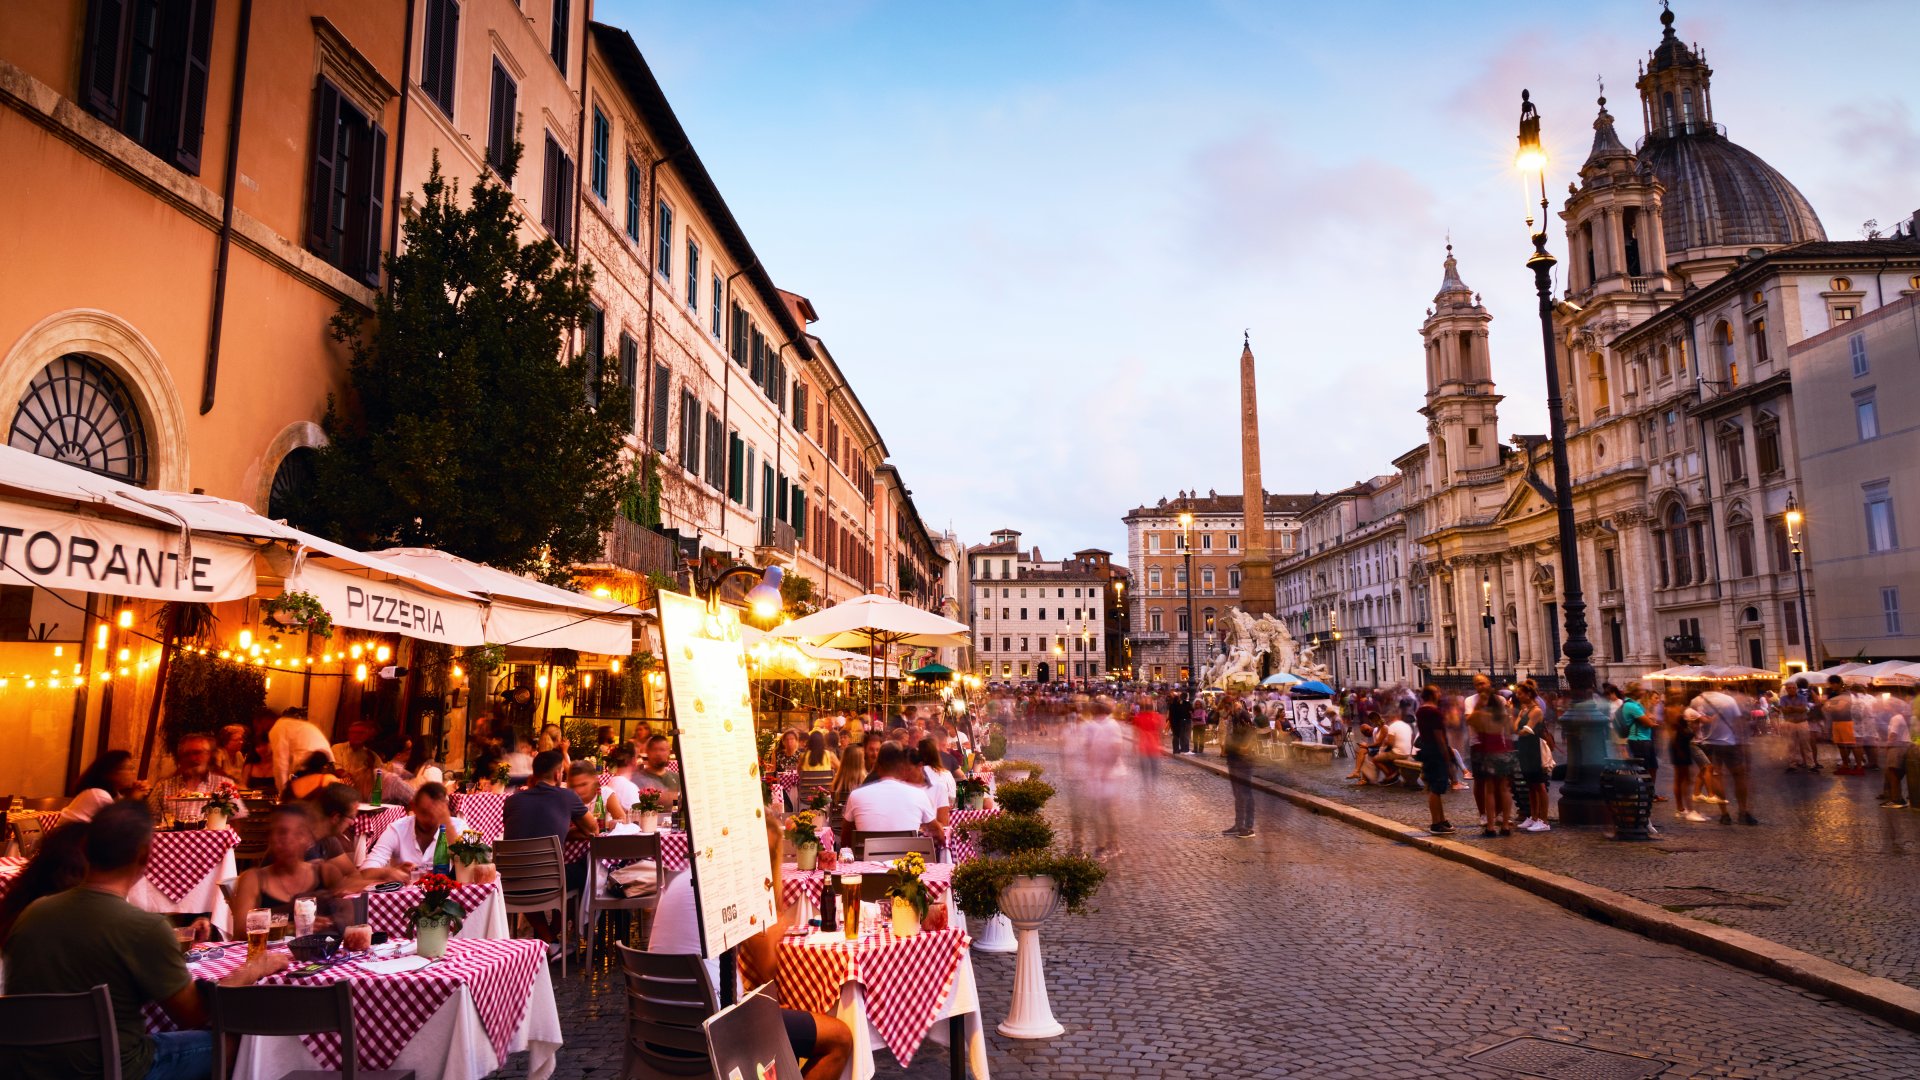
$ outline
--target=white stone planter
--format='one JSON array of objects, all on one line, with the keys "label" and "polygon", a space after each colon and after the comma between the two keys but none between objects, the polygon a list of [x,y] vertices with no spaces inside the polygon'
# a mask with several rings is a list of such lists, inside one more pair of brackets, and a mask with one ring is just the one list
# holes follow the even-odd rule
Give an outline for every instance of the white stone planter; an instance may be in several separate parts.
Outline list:
[{"label": "white stone planter", "polygon": [[1017,932],[1017,959],[1012,1002],[1008,1016],[998,1027],[999,1033],[1010,1038],[1036,1039],[1058,1036],[1065,1031],[1050,1011],[1037,928],[1058,908],[1059,894],[1057,883],[1050,877],[1015,877],[999,893],[998,904]]},{"label": "white stone planter", "polygon": [[1003,913],[985,921],[980,933],[973,938],[971,947],[976,951],[991,953],[1009,953],[1017,951],[1017,942],[1011,922]]}]

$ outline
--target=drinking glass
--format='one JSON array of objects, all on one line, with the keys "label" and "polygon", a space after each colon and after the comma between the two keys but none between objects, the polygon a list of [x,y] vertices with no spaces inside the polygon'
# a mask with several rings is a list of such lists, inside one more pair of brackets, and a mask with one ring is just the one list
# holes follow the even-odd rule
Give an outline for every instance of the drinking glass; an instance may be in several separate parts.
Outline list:
[{"label": "drinking glass", "polygon": [[248,911],[245,920],[248,941],[247,956],[248,961],[254,961],[264,956],[271,929],[272,919],[272,912],[265,908],[256,908]]},{"label": "drinking glass", "polygon": [[295,936],[305,936],[312,933],[317,911],[317,900],[311,896],[294,899],[293,906],[293,930]]},{"label": "drinking glass", "polygon": [[350,952],[362,953],[372,949],[372,927],[368,924],[354,924],[347,927],[344,932],[342,947]]},{"label": "drinking glass", "polygon": [[849,940],[857,940],[860,935],[860,901],[862,877],[858,874],[848,874],[841,877],[841,897],[844,914],[845,937]]},{"label": "drinking glass", "polygon": [[277,912],[272,915],[269,928],[269,943],[278,943],[285,940],[289,936],[291,927],[291,914]]}]

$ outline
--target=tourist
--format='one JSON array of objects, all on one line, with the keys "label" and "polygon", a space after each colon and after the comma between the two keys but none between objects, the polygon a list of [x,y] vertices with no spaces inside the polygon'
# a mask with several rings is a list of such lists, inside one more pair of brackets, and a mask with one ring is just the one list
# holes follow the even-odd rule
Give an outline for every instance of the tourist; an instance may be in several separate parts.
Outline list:
[{"label": "tourist", "polygon": [[[1621,733],[1626,744],[1626,756],[1631,760],[1639,762],[1651,781],[1657,782],[1658,768],[1657,744],[1654,736],[1656,721],[1649,714],[1646,698],[1638,683],[1629,683],[1622,699],[1615,730]],[[1656,794],[1656,802],[1666,800]]]},{"label": "tourist", "polygon": [[419,785],[409,806],[409,812],[389,824],[361,862],[362,870],[394,866],[414,874],[425,872],[433,866],[440,831],[445,828],[449,843],[456,842],[467,829],[466,821],[451,814],[448,790],[438,782],[429,781]]},{"label": "tourist", "polygon": [[806,736],[806,746],[797,765],[802,788],[815,787],[831,789],[837,761],[828,749],[826,732],[814,729]]},{"label": "tourist", "polygon": [[[37,900],[21,914],[6,945],[4,981],[8,994],[81,994],[104,984],[112,1001],[122,1077],[150,1080],[205,1080],[213,1070],[213,1047],[205,996],[187,968],[178,935],[165,917],[140,910],[124,898],[146,875],[154,824],[146,806],[127,800],[102,809],[88,826],[85,841],[86,874],[80,885]],[[104,1075],[98,1041],[88,1039],[14,1051],[12,1074],[29,1080]],[[222,986],[247,986],[290,965],[287,953],[271,950],[258,959],[246,961],[219,981]],[[179,1030],[149,1033],[144,1009],[155,1004]]]},{"label": "tourist", "polygon": [[[880,748],[875,767],[866,783],[849,794],[843,813],[852,833],[899,833],[914,832],[936,821],[937,814],[922,772],[902,747],[889,743]],[[920,777],[919,785],[912,782],[912,777]]]},{"label": "tourist", "polygon": [[406,742],[403,755],[391,763],[393,772],[398,776],[416,785],[424,783],[445,783],[445,773],[432,751],[432,740],[430,736],[423,734],[410,737]]},{"label": "tourist", "polygon": [[672,742],[666,735],[654,735],[647,741],[645,762],[633,776],[638,791],[654,791],[661,797],[664,810],[671,812],[680,800],[682,789],[682,777],[672,766]]},{"label": "tourist", "polygon": [[1527,817],[1516,826],[1522,831],[1536,833],[1552,831],[1547,819],[1549,812],[1549,758],[1553,744],[1541,704],[1537,684],[1530,678],[1515,689],[1516,726],[1515,757],[1518,773],[1525,785],[1528,800]]},{"label": "tourist", "polygon": [[250,762],[249,729],[247,725],[229,723],[218,730],[216,742],[217,747],[214,766],[217,772],[244,781],[248,774]]},{"label": "tourist", "polygon": [[[589,808],[573,791],[563,785],[565,751],[553,747],[533,757],[529,785],[505,799],[503,806],[504,839],[511,841],[547,837],[588,840],[600,832],[599,824]],[[557,959],[563,954],[557,928],[548,912],[533,912],[527,916],[542,939],[548,942],[549,960]],[[584,888],[588,864],[583,860],[565,864],[567,889],[572,891]]]},{"label": "tourist", "polygon": [[321,916],[338,921],[331,900],[361,891],[370,885],[386,881],[407,881],[410,868],[387,866],[358,870],[346,857],[319,859],[309,857],[315,843],[312,808],[304,803],[282,803],[270,811],[266,845],[266,862],[241,874],[233,887],[230,937],[244,941],[247,935],[246,916],[251,909],[264,908],[276,914],[292,914],[295,899],[314,898]]},{"label": "tourist", "polygon": [[1665,723],[1669,734],[1669,759],[1674,775],[1672,783],[1677,820],[1704,822],[1709,820],[1694,807],[1695,755],[1699,748],[1695,746],[1695,727],[1693,718],[1685,707],[1668,707],[1663,709]]},{"label": "tourist", "polygon": [[621,743],[614,746],[606,756],[608,779],[604,786],[609,800],[630,809],[638,799],[640,791],[633,777],[638,768],[637,756],[631,744]]},{"label": "tourist", "polygon": [[1170,692],[1167,699],[1167,713],[1168,723],[1172,733],[1172,755],[1191,755],[1192,707],[1183,691],[1177,689]]},{"label": "tourist", "polygon": [[800,732],[790,728],[781,733],[773,756],[772,770],[777,773],[797,771],[800,759],[801,745]]},{"label": "tourist", "polygon": [[1440,691],[1436,686],[1428,685],[1423,688],[1419,704],[1415,711],[1415,737],[1416,757],[1421,766],[1423,783],[1426,789],[1431,833],[1444,834],[1455,831],[1444,812],[1443,797],[1452,787],[1453,756],[1446,730],[1446,717],[1440,705]]},{"label": "tourist", "polygon": [[602,832],[610,831],[615,823],[622,824],[628,822],[628,812],[617,798],[605,799],[598,777],[598,768],[591,761],[574,761],[567,767],[566,774],[568,788],[586,805],[594,809],[594,813]]},{"label": "tourist", "polygon": [[922,739],[916,747],[914,757],[927,783],[930,798],[936,808],[936,821],[943,832],[949,828],[953,811],[957,808],[957,782],[952,773],[942,766],[935,739],[928,737]]},{"label": "tourist", "polygon": [[133,754],[126,750],[110,750],[95,759],[73,784],[73,799],[61,812],[59,821],[63,824],[89,821],[99,810],[119,799],[145,799],[150,786],[138,778],[138,768]]},{"label": "tourist", "polygon": [[1907,786],[1908,762],[1913,753],[1911,746],[1911,690],[1902,688],[1892,692],[1884,701],[1885,717],[1881,763],[1884,777],[1881,807],[1886,808],[1903,808],[1909,805]]},{"label": "tourist", "polygon": [[504,746],[503,759],[508,769],[508,787],[525,784],[532,775],[534,754],[524,737],[515,729],[509,728]]},{"label": "tourist", "polygon": [[1222,834],[1239,838],[1252,838],[1255,834],[1255,797],[1252,783],[1256,752],[1256,728],[1250,711],[1244,703],[1236,702],[1225,712],[1222,724],[1222,750],[1227,766],[1234,803],[1234,823]]},{"label": "tourist", "polygon": [[[1696,738],[1704,747],[1715,768],[1725,780],[1730,779],[1742,822],[1748,825],[1761,824],[1750,811],[1746,735],[1747,717],[1738,702],[1729,694],[1721,690],[1709,689],[1696,696],[1688,707],[1701,734]],[[1720,824],[1731,825],[1733,820],[1724,801],[1721,806]]]},{"label": "tourist", "polygon": [[841,758],[830,793],[830,805],[836,809],[843,808],[852,791],[862,785],[868,777],[865,749],[861,746],[850,745],[841,752]]},{"label": "tourist", "polygon": [[[238,790],[239,786],[231,777],[213,771],[214,742],[210,734],[190,733],[181,737],[174,750],[175,774],[153,786],[147,800],[153,813],[163,818],[169,815],[179,821],[196,822],[204,820],[205,798],[187,798],[183,796],[203,796],[225,784]],[[233,817],[245,817],[247,812],[244,802],[236,800]]]},{"label": "tourist", "polygon": [[[1511,836],[1512,796],[1510,782],[1516,766],[1512,736],[1514,726],[1503,698],[1491,691],[1489,682],[1477,696],[1476,707],[1469,716],[1469,724],[1474,734],[1473,755],[1471,765],[1476,802],[1482,818],[1483,836]],[[1476,686],[1485,682],[1484,676],[1476,676]]]},{"label": "tourist", "polygon": [[52,895],[80,884],[87,871],[85,848],[91,818],[87,821],[61,824],[44,835],[37,850],[13,878],[0,904],[0,954],[4,954],[8,937],[14,925],[27,907],[39,898]]},{"label": "tourist", "polygon": [[1417,760],[1414,753],[1415,734],[1413,726],[1406,717],[1396,712],[1392,719],[1376,724],[1378,735],[1378,748],[1365,766],[1367,775],[1376,783],[1387,785],[1400,783],[1400,776],[1398,768],[1399,763],[1415,764]]},{"label": "tourist", "polygon": [[1141,699],[1130,719],[1133,728],[1135,755],[1141,764],[1142,771],[1150,788],[1156,783],[1159,773],[1159,757],[1165,752],[1162,740],[1167,721],[1165,716],[1156,709],[1154,700],[1149,696]]},{"label": "tourist", "polygon": [[870,730],[863,736],[860,744],[865,765],[866,776],[862,784],[874,782],[878,777],[878,759],[881,750],[888,742],[878,730]]},{"label": "tourist", "polygon": [[1826,696],[1823,706],[1823,713],[1828,723],[1831,739],[1839,757],[1839,763],[1836,767],[1836,775],[1860,775],[1864,772],[1863,759],[1859,752],[1856,736],[1856,715],[1855,696],[1838,675],[1828,677]]},{"label": "tourist", "polygon": [[360,790],[364,798],[371,798],[374,782],[374,773],[385,769],[385,762],[369,744],[377,730],[373,722],[364,718],[354,718],[347,727],[347,742],[334,744],[330,749],[335,764],[346,781]]},{"label": "tourist", "polygon": [[316,752],[332,755],[329,740],[320,728],[307,719],[305,710],[296,707],[285,710],[272,725],[269,734],[277,790],[284,792],[296,769]]},{"label": "tourist", "polygon": [[320,790],[337,782],[333,761],[328,750],[319,750],[309,754],[285,783],[280,785],[283,800],[292,801],[310,798]]},{"label": "tourist", "polygon": [[1805,771],[1818,772],[1817,749],[1811,733],[1811,706],[1804,678],[1793,680],[1779,697],[1777,706],[1782,728],[1788,739],[1788,762],[1785,772]]},{"label": "tourist", "polygon": [[311,824],[316,841],[305,856],[309,859],[337,859],[350,854],[354,846],[348,830],[357,815],[360,803],[358,790],[349,785],[331,779],[304,801],[312,810]]}]

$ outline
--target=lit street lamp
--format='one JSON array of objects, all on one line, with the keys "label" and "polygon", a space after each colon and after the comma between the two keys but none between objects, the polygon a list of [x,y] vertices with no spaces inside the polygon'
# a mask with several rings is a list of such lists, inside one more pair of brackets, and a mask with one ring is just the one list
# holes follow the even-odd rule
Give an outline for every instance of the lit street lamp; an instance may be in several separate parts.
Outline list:
[{"label": "lit street lamp", "polygon": [[1483,625],[1486,637],[1488,658],[1488,675],[1490,682],[1497,682],[1493,635],[1495,620],[1491,604],[1491,586],[1488,571],[1483,569],[1482,585],[1483,599]]},{"label": "lit street lamp", "polygon": [[1802,514],[1793,493],[1789,491],[1785,517],[1796,577],[1798,614],[1805,657],[1804,670],[1814,670],[1816,666],[1814,658],[1815,654],[1808,615],[1803,567],[1803,553],[1801,541]]},{"label": "lit street lamp", "polygon": [[1560,818],[1567,825],[1603,824],[1608,818],[1600,787],[1600,776],[1608,755],[1605,713],[1592,702],[1595,680],[1580,573],[1566,432],[1566,416],[1555,336],[1552,270],[1557,261],[1547,252],[1548,205],[1545,177],[1547,160],[1540,138],[1540,117],[1527,92],[1523,89],[1516,166],[1531,179],[1537,175],[1540,194],[1540,217],[1537,230],[1531,210],[1526,217],[1534,249],[1526,264],[1534,273],[1542,335],[1559,551],[1564,631],[1565,677],[1573,705],[1561,719],[1569,750],[1567,777],[1561,793]]}]

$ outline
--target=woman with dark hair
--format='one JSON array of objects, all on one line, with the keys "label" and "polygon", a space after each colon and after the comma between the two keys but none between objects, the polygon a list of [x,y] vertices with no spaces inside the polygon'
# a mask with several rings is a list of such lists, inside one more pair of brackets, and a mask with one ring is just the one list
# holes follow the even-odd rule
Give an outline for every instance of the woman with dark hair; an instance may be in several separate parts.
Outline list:
[{"label": "woman with dark hair", "polygon": [[405,771],[408,779],[416,785],[427,783],[444,783],[444,773],[433,752],[432,737],[422,734],[409,737],[404,755],[395,763]]},{"label": "woman with dark hair", "polygon": [[242,873],[235,884],[232,905],[232,938],[244,941],[246,913],[255,908],[266,908],[276,913],[291,914],[294,900],[308,897],[328,902],[332,897],[352,894],[380,881],[406,881],[410,871],[397,866],[357,870],[345,855],[327,860],[308,857],[315,842],[312,808],[305,803],[295,802],[275,806],[269,817],[266,862]]},{"label": "woman with dark hair", "polygon": [[[62,823],[43,837],[38,851],[23,867],[0,903],[0,951],[4,951],[7,939],[15,923],[26,907],[38,899],[78,885],[88,869],[83,847],[90,828],[86,822]],[[111,753],[127,754],[126,750]]]},{"label": "woman with dark hair", "polygon": [[817,785],[831,787],[836,771],[836,758],[828,748],[826,735],[823,731],[815,730],[808,735],[805,749],[800,756],[799,769],[802,784],[806,785],[811,780]]},{"label": "woman with dark hair", "polygon": [[931,736],[920,740],[913,752],[913,761],[921,767],[918,771],[925,782],[928,796],[936,810],[936,819],[943,833],[947,830],[957,797],[957,783],[951,772],[944,768],[935,740]]},{"label": "woman with dark hair", "polygon": [[289,802],[309,798],[318,791],[335,781],[334,764],[330,754],[316,750],[303,760],[290,778],[282,799]]},{"label": "woman with dark hair", "polygon": [[87,822],[103,807],[121,798],[144,799],[149,785],[137,778],[137,765],[130,750],[109,750],[94,760],[75,782],[72,793],[75,798],[61,811],[61,824]]}]

